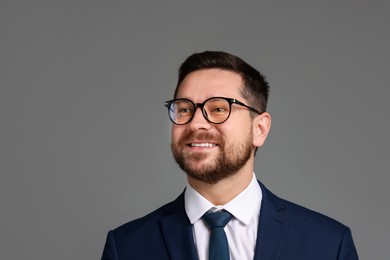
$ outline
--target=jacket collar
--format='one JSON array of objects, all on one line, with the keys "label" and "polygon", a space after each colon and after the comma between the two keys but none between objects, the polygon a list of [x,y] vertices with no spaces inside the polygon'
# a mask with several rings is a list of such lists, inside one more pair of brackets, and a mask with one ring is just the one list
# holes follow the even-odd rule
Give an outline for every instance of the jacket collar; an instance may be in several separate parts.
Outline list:
[{"label": "jacket collar", "polygon": [[176,200],[169,204],[167,206],[165,210],[167,216],[161,219],[160,223],[161,225],[162,231],[166,244],[171,260],[180,260],[184,259],[193,260],[197,260],[198,257],[194,242],[192,226],[185,212],[184,205],[184,191]]}]

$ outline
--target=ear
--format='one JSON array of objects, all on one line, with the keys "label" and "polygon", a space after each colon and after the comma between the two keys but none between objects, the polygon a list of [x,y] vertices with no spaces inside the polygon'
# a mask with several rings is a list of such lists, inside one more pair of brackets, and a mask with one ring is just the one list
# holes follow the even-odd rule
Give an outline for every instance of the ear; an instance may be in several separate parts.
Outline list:
[{"label": "ear", "polygon": [[253,144],[255,147],[259,147],[263,145],[266,139],[270,129],[271,125],[271,117],[269,113],[265,112],[260,115],[256,116],[253,120]]}]

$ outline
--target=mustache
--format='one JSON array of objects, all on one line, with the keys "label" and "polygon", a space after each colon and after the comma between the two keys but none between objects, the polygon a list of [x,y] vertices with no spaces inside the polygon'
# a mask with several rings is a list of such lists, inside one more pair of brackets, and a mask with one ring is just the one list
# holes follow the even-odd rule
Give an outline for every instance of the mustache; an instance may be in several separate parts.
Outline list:
[{"label": "mustache", "polygon": [[183,135],[178,141],[179,144],[184,145],[193,141],[200,140],[204,141],[215,142],[221,144],[223,143],[223,139],[220,137],[215,135],[208,132],[200,132],[196,133],[192,131],[189,131],[183,134]]}]

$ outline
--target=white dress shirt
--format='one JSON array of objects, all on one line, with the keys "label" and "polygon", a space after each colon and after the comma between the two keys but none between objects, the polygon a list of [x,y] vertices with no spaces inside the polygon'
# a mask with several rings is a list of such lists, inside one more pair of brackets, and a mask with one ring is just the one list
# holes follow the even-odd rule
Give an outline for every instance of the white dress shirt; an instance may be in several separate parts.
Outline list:
[{"label": "white dress shirt", "polygon": [[262,194],[261,190],[254,173],[252,180],[248,187],[225,205],[214,205],[188,184],[185,193],[185,207],[186,213],[193,227],[194,242],[197,249],[199,260],[208,260],[208,248],[210,232],[202,217],[208,210],[215,211],[224,209],[231,213],[233,217],[229,223],[224,228],[228,240],[231,260],[249,260],[253,259],[256,242]]}]

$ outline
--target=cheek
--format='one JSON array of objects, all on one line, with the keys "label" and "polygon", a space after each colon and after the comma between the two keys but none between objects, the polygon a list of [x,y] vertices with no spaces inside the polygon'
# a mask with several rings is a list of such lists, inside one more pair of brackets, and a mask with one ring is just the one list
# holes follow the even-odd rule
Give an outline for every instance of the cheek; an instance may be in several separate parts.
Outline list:
[{"label": "cheek", "polygon": [[252,128],[251,122],[247,120],[240,120],[242,121],[237,120],[235,124],[231,124],[226,126],[223,130],[221,129],[220,133],[226,138],[227,142],[228,143],[232,144],[233,143],[247,141],[250,136],[251,136]]},{"label": "cheek", "polygon": [[172,143],[177,143],[177,142],[182,135],[182,131],[183,132],[181,128],[175,125],[173,127],[172,125],[171,134],[171,139]]}]

